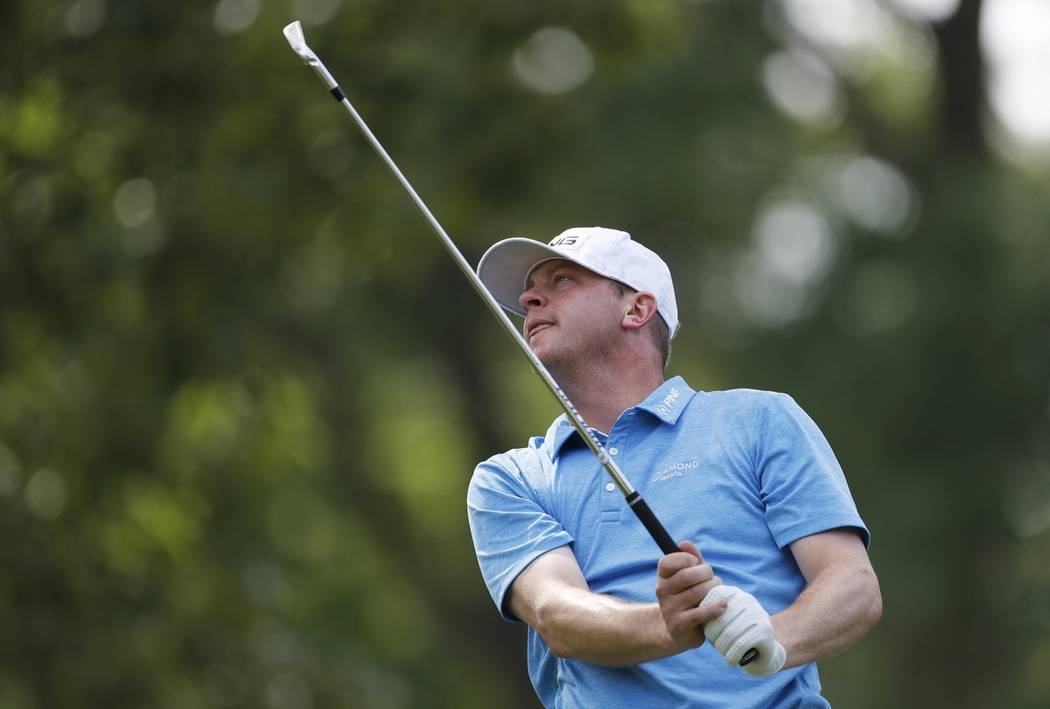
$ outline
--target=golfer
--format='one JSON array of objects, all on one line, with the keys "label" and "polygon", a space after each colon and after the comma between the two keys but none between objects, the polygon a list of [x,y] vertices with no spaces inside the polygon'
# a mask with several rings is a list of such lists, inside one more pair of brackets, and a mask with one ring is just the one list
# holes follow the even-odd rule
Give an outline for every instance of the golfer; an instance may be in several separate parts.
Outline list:
[{"label": "golfer", "polygon": [[[523,335],[604,446],[673,536],[681,540],[680,551],[657,559],[658,549],[564,414],[525,447],[497,455],[477,465],[468,490],[468,520],[483,578],[503,618],[528,623],[528,672],[540,700],[547,707],[825,707],[815,661],[839,653],[866,633],[881,616],[881,593],[866,552],[870,539],[832,450],[816,425],[788,395],[753,390],[695,391],[681,377],[663,378],[679,318],[669,269],[657,255],[621,231],[596,227],[568,229],[547,244],[520,238],[501,240],[484,254],[477,273],[502,307],[525,317]],[[741,666],[740,659],[753,646],[758,658]]]}]

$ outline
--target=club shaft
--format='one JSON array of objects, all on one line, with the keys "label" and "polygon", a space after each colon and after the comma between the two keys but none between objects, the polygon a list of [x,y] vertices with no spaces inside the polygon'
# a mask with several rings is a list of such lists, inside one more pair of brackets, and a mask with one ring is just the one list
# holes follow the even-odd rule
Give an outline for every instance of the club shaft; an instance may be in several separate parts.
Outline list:
[{"label": "club shaft", "polygon": [[481,298],[490,312],[500,323],[562,406],[572,424],[583,437],[664,553],[671,553],[678,550],[677,546],[602,445],[586,424],[570,400],[547,369],[531,349],[505,312],[481,281],[474,270],[442,226],[340,88],[336,86],[331,92],[348,112],[363,135],[409,195],[460,270]]}]

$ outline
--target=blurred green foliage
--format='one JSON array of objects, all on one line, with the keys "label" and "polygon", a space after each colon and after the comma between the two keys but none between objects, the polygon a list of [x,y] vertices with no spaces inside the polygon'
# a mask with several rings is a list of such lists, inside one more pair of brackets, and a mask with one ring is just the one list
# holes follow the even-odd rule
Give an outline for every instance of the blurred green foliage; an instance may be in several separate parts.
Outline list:
[{"label": "blurred green foliage", "polygon": [[477,573],[463,507],[473,463],[542,431],[557,408],[488,316],[390,175],[281,37],[281,26],[302,16],[308,38],[471,262],[495,239],[512,234],[545,239],[568,226],[599,224],[628,229],[671,261],[684,320],[670,367],[700,388],[757,387],[791,392],[822,426],[839,455],[875,540],[870,551],[886,597],[884,621],[855,648],[822,664],[826,695],[841,707],[1038,707],[1050,704],[1050,288],[1050,178],[1045,163],[1016,164],[990,149],[974,1],[934,27],[881,5],[897,39],[878,49],[836,55],[800,34],[783,2],[392,3],[328,0],[141,3],[41,0],[4,3],[0,109],[0,708],[105,707],[534,707],[525,671],[523,629],[501,623]]}]

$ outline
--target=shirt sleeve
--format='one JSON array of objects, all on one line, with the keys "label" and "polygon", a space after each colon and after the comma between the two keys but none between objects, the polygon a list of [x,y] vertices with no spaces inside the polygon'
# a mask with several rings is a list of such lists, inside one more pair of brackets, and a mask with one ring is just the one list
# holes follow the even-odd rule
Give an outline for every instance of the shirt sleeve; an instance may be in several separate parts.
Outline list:
[{"label": "shirt sleeve", "polygon": [[859,514],[842,470],[827,440],[813,421],[791,397],[784,394],[775,394],[767,407],[764,429],[760,437],[756,463],[767,523],[778,545],[783,548],[802,537],[840,527],[852,527],[858,531],[866,547],[870,544],[870,534]]},{"label": "shirt sleeve", "polygon": [[510,455],[495,457],[477,466],[470,482],[467,497],[468,520],[481,573],[491,596],[504,618],[510,621],[518,621],[506,605],[507,594],[514,580],[535,558],[551,550],[572,543],[574,539],[548,511],[536,491]]}]

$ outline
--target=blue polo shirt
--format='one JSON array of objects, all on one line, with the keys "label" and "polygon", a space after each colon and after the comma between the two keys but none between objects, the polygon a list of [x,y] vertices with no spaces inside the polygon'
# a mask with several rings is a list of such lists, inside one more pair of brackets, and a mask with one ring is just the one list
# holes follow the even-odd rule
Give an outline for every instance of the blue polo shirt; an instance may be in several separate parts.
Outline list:
[{"label": "blue polo shirt", "polygon": [[[831,448],[815,424],[788,395],[751,390],[696,392],[679,376],[666,381],[642,403],[622,413],[602,442],[675,540],[693,540],[724,582],[753,594],[771,616],[792,604],[806,583],[787,546],[803,536],[840,527],[855,527],[866,545],[870,539]],[[531,438],[527,447],[496,455],[477,466],[468,489],[468,517],[481,571],[491,596],[505,619],[516,621],[506,604],[511,583],[535,558],[558,547],[570,545],[591,591],[637,602],[655,602],[656,568],[661,552],[564,415],[555,420],[544,437]],[[728,665],[710,644],[660,660],[624,667],[607,667],[555,656],[534,629],[528,628],[528,668],[534,688],[545,707],[826,707],[814,663],[765,678],[754,678]]]}]

